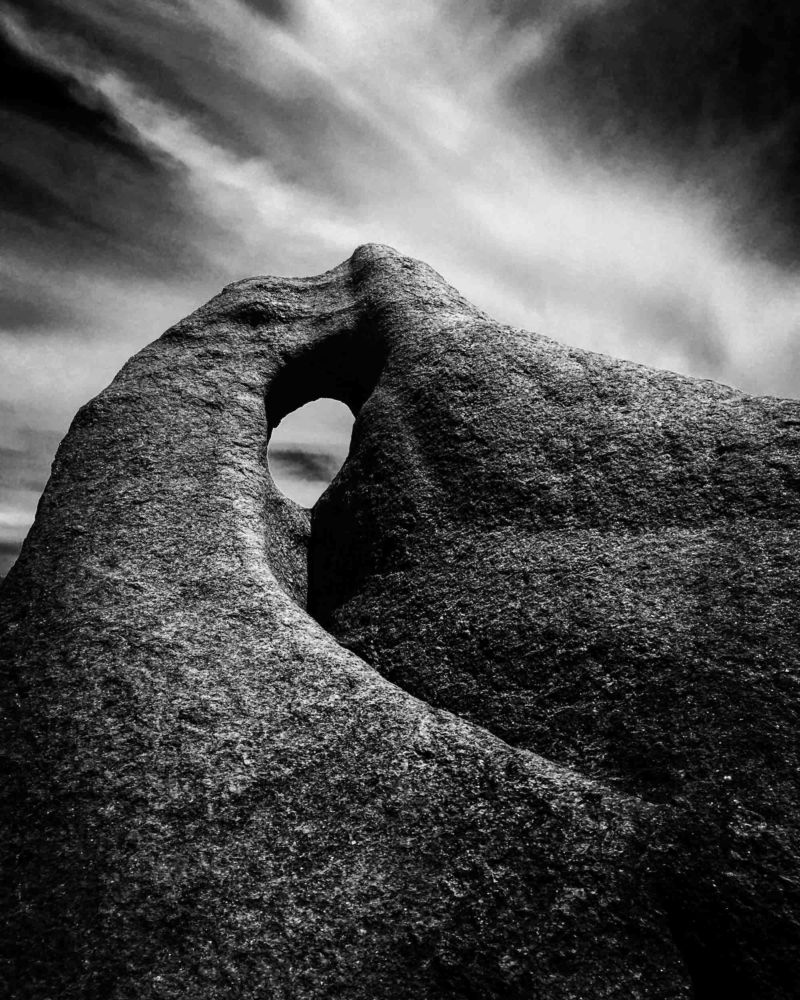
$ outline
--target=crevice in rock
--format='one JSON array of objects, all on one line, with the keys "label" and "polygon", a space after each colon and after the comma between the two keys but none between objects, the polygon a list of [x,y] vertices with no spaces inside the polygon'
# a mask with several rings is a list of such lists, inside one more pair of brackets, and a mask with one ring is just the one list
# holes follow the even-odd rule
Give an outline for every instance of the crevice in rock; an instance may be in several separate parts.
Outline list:
[{"label": "crevice in rock", "polygon": [[[376,386],[386,360],[386,348],[378,329],[373,323],[359,322],[352,327],[311,341],[293,352],[267,385],[264,401],[267,424],[266,452],[274,431],[288,414],[315,400],[326,398],[344,403],[355,417]],[[289,502],[273,479],[274,490],[268,493],[265,523],[272,527],[265,538],[270,567],[281,586],[299,605],[313,615],[309,605],[309,563],[312,549],[310,512],[294,502]]]}]

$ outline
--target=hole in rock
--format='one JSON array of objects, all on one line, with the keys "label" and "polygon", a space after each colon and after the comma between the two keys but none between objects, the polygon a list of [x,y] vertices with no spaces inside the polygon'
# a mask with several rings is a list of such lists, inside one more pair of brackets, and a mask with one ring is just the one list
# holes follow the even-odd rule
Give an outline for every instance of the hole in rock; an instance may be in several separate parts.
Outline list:
[{"label": "hole in rock", "polygon": [[354,418],[348,406],[334,399],[322,398],[309,403],[288,414],[272,431],[268,451],[269,468],[275,483],[285,495],[303,507],[311,508],[336,475],[348,454]]}]

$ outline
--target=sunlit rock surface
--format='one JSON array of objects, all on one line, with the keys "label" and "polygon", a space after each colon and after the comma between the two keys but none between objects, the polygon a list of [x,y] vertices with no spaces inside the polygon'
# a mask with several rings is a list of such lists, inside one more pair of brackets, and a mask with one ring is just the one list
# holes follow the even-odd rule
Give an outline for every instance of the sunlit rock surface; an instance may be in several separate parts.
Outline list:
[{"label": "sunlit rock surface", "polygon": [[[366,245],[338,269],[309,279],[256,278],[236,283],[132,359],[105,391],[81,410],[61,446],[31,534],[1,590],[3,719],[4,989],[13,998],[544,998],[795,999],[800,975],[800,874],[798,838],[798,517],[800,513],[800,406],[579,351],[490,321],[425,265],[383,247]],[[279,493],[266,468],[268,434],[286,413],[321,395],[342,399],[357,413],[350,457],[310,515]]]}]

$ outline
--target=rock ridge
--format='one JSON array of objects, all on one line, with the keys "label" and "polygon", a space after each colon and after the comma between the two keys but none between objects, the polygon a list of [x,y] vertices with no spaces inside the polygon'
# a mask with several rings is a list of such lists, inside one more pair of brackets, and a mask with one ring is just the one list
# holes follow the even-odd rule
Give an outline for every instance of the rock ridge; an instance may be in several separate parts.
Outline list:
[{"label": "rock ridge", "polygon": [[[800,507],[800,405],[603,357],[491,321],[426,265],[380,245],[364,245],[345,263],[316,278],[254,278],[236,282],[130,360],[107,389],[80,410],[58,453],[31,532],[0,592],[3,729],[3,980],[9,997],[523,998],[792,998],[800,977],[797,544]],[[271,432],[287,413],[322,394],[343,400],[356,416],[350,455],[311,513],[286,500],[270,478],[265,454]]]}]

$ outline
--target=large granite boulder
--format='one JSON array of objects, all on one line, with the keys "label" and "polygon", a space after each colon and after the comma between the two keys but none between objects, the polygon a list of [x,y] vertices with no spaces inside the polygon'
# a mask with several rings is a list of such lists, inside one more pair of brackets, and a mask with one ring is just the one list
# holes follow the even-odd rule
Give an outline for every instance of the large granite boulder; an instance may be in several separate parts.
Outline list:
[{"label": "large granite boulder", "polygon": [[[24,551],[0,591],[2,630],[3,985],[11,998],[341,998],[361,1000],[473,998],[783,1000],[800,996],[798,521],[800,517],[800,402],[765,398],[584,352],[490,321],[423,264],[369,245],[330,273],[311,279],[257,278],[236,283],[132,359],[107,389],[80,411],[61,446]],[[270,432],[287,413],[321,394],[343,400],[357,415],[349,458],[310,516],[276,489],[265,462]]]}]

